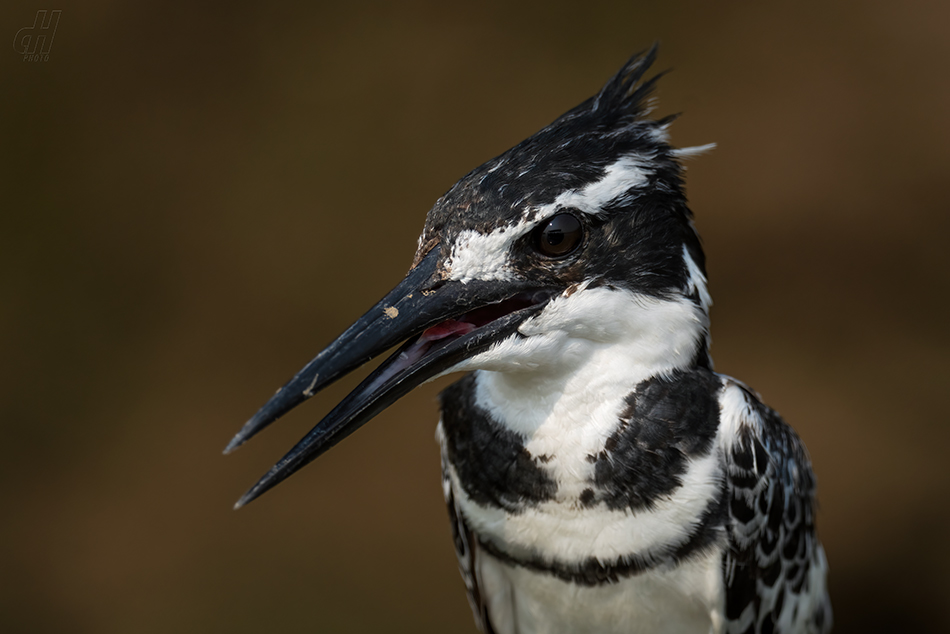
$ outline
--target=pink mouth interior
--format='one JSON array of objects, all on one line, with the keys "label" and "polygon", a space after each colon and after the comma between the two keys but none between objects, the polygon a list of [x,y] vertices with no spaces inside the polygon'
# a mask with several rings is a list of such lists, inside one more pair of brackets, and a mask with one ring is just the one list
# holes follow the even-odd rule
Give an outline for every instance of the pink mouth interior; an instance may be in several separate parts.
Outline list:
[{"label": "pink mouth interior", "polygon": [[475,325],[468,322],[449,319],[429,328],[421,334],[420,341],[435,341],[443,339],[447,337],[465,335],[477,328]]},{"label": "pink mouth interior", "polygon": [[429,328],[420,335],[419,343],[437,341],[449,337],[458,337],[466,335],[476,329],[504,316],[533,304],[530,298],[524,295],[519,295],[497,303],[473,310],[455,319],[448,319]]}]

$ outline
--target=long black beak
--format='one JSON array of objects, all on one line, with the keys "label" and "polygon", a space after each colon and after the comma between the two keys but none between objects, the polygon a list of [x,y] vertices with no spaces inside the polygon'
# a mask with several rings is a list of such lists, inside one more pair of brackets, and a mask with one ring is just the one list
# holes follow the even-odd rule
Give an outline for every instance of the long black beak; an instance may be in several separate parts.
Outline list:
[{"label": "long black beak", "polygon": [[536,287],[527,282],[501,283],[443,281],[437,271],[439,255],[437,247],[418,263],[396,287],[309,363],[268,401],[228,444],[225,453],[230,453],[258,432],[329,384],[400,342],[406,342],[339,404],[237,502],[236,508],[243,506],[276,485],[319,456],[417,386],[513,334],[524,320],[538,313],[553,295],[555,291]]}]

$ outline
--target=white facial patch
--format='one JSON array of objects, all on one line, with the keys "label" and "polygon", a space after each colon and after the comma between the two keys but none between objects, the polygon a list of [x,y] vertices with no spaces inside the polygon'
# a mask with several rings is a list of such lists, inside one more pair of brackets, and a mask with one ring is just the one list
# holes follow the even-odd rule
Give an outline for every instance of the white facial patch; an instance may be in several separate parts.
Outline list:
[{"label": "white facial patch", "polygon": [[535,223],[523,220],[514,227],[508,226],[497,228],[486,235],[473,230],[466,230],[461,232],[454,243],[451,254],[446,263],[449,279],[466,283],[473,280],[512,280],[514,276],[508,265],[508,255],[514,242],[533,228]]}]

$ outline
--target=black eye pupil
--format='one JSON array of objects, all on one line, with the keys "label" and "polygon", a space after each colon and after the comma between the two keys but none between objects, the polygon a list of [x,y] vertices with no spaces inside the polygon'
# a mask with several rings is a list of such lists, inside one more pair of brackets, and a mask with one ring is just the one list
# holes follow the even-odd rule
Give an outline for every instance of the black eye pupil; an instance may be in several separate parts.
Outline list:
[{"label": "black eye pupil", "polygon": [[562,213],[554,216],[542,225],[538,238],[538,248],[541,253],[551,257],[559,257],[569,254],[580,244],[583,234],[582,226],[578,218],[569,213]]}]

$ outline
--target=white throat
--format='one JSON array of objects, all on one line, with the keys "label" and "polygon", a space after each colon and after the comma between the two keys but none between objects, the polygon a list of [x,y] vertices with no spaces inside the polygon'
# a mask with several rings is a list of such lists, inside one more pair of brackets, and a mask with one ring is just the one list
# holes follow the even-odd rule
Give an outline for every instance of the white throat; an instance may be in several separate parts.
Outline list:
[{"label": "white throat", "polygon": [[519,408],[520,403],[530,408],[510,423],[523,433],[530,433],[544,410],[557,406],[561,401],[579,398],[577,405],[588,407],[605,402],[605,396],[618,392],[625,396],[643,379],[685,367],[694,359],[708,329],[708,317],[702,309],[686,298],[658,299],[615,288],[600,287],[591,289],[582,287],[574,292],[566,292],[552,300],[540,314],[528,320],[519,327],[520,336],[515,334],[456,366],[453,371],[482,370],[480,383],[493,386],[499,398],[493,400]]}]

